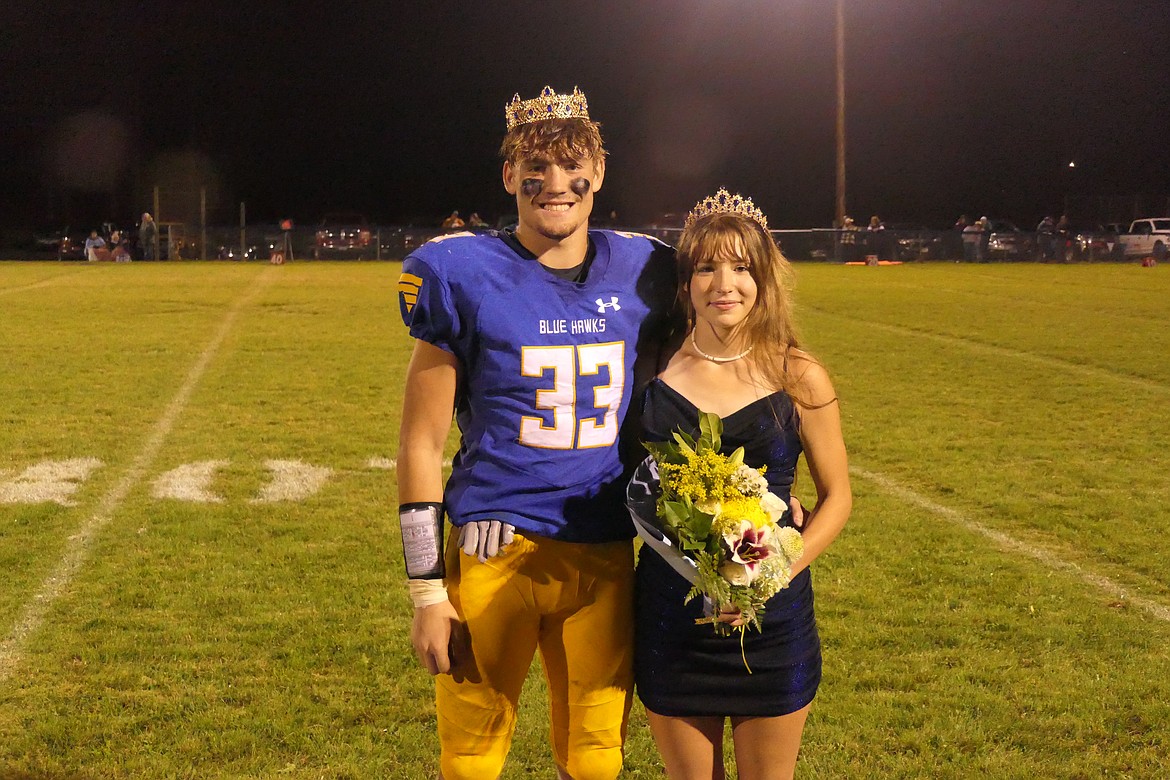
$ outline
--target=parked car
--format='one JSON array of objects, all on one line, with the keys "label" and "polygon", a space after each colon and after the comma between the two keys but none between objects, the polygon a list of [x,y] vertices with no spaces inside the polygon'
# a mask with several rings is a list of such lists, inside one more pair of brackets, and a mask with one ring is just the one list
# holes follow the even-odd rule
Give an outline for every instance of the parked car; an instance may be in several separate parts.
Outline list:
[{"label": "parked car", "polygon": [[373,251],[372,233],[364,216],[353,213],[335,213],[326,215],[321,222],[315,234],[313,255],[316,259],[329,254],[360,257]]},{"label": "parked car", "polygon": [[987,248],[991,257],[995,258],[1013,260],[1024,260],[1031,259],[1034,253],[1036,245],[1034,234],[1023,231],[1011,221],[1004,219],[990,219],[991,231],[987,241]]},{"label": "parked car", "polygon": [[1117,257],[1120,249],[1117,232],[1106,225],[1098,224],[1081,225],[1073,231],[1072,236],[1063,248],[1063,259],[1067,262],[1088,260],[1094,261],[1111,259]]},{"label": "parked car", "polygon": [[1167,248],[1170,244],[1170,218],[1143,218],[1132,221],[1127,231],[1119,236],[1119,241],[1122,245],[1124,257],[1142,257],[1151,256],[1160,261],[1165,260],[1167,255]]},{"label": "parked car", "polygon": [[944,253],[944,232],[918,225],[893,223],[887,226],[887,235],[893,239],[894,260],[917,260],[940,259]]},{"label": "parked car", "polygon": [[32,248],[39,254],[53,255],[60,260],[73,260],[84,259],[84,243],[87,236],[85,232],[74,230],[69,226],[59,227],[55,226],[34,232]]}]

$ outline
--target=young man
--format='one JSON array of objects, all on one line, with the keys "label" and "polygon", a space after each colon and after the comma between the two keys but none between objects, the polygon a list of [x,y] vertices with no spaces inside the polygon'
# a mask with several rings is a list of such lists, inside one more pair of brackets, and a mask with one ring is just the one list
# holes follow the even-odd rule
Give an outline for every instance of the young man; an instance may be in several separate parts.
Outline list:
[{"label": "young man", "polygon": [[[587,229],[589,216],[605,175],[605,149],[582,92],[560,95],[547,86],[538,98],[506,106],[507,133],[501,148],[503,185],[516,200],[519,222],[514,232],[460,233],[436,238],[405,259],[399,286],[402,317],[417,340],[407,374],[398,460],[400,512],[407,569],[415,608],[411,640],[424,666],[435,676],[442,776],[448,780],[497,778],[509,749],[520,691],[537,648],[541,653],[550,695],[551,741],[559,775],[577,780],[612,779],[619,773],[632,685],[632,530],[623,502],[627,471],[619,455],[618,438],[634,389],[634,367],[639,358],[652,360],[667,327],[677,282],[670,248],[645,236]],[[462,442],[445,487],[441,463],[454,410]],[[454,527],[443,552],[443,512]]]}]

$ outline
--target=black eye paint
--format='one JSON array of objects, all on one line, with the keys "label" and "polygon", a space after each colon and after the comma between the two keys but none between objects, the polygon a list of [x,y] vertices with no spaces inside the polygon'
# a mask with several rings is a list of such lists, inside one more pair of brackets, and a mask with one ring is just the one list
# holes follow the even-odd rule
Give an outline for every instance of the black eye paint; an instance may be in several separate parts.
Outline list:
[{"label": "black eye paint", "polygon": [[521,188],[521,192],[525,198],[533,198],[540,194],[543,188],[543,180],[535,178],[527,178],[522,181]]},{"label": "black eye paint", "polygon": [[591,188],[591,183],[589,179],[582,177],[571,180],[570,189],[579,197],[583,197],[588,193]]}]

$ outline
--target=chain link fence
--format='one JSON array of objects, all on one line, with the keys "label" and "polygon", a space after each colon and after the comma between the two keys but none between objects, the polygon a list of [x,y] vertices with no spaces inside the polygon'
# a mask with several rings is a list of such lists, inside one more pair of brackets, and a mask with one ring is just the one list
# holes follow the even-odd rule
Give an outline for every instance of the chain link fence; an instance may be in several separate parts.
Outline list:
[{"label": "chain link fence", "polygon": [[[956,229],[945,230],[889,228],[879,231],[820,229],[770,231],[787,258],[795,262],[853,263],[947,261],[986,262],[1069,262],[1122,260],[1125,224],[1075,226],[1053,234],[1021,229],[1008,221],[993,221],[992,229],[971,237]],[[363,225],[283,226],[279,224],[253,224],[242,227],[218,225],[202,228],[181,222],[159,222],[159,255],[160,260],[295,261],[330,260],[399,260],[432,238],[452,231],[399,225]],[[0,259],[84,260],[84,242],[88,233],[19,234],[13,243],[11,233],[0,239]],[[648,234],[673,245],[677,243],[681,228],[628,226],[624,230]],[[135,232],[128,231],[121,237],[133,260],[142,260],[145,254]]]}]

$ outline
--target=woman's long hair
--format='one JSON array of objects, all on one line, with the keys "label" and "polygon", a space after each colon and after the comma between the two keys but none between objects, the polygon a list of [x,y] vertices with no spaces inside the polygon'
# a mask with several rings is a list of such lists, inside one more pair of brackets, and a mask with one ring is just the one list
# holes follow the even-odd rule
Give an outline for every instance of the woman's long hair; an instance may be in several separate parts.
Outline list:
[{"label": "woman's long hair", "polygon": [[718,257],[740,257],[749,260],[751,274],[757,286],[757,298],[754,306],[740,326],[747,345],[753,349],[752,364],[766,385],[785,391],[800,406],[810,406],[799,390],[800,375],[793,370],[793,351],[800,347],[792,316],[791,289],[794,277],[792,266],[766,231],[754,219],[730,213],[718,213],[698,219],[683,231],[677,249],[679,281],[679,302],[687,316],[688,331],[695,326],[696,318],[689,291],[695,265],[712,262]]}]

